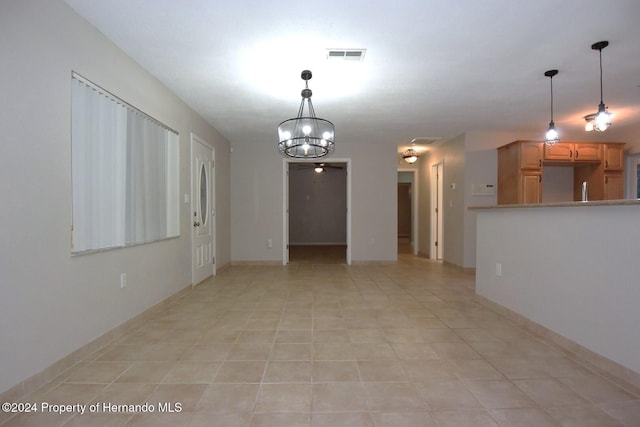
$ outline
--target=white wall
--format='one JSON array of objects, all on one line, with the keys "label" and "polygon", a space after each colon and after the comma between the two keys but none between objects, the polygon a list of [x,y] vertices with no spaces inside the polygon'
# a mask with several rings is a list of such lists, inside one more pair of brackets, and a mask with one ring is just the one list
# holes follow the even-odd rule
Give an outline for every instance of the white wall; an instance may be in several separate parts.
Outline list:
[{"label": "white wall", "polygon": [[474,131],[465,133],[465,162],[464,167],[465,175],[465,184],[464,188],[465,196],[464,227],[464,259],[463,264],[464,268],[475,268],[476,234],[476,223],[475,212],[466,208],[473,206],[489,206],[497,204],[497,196],[473,196],[471,189],[472,184],[494,184],[497,192],[497,147],[504,145],[516,140],[535,139],[538,135],[531,133]]},{"label": "white wall", "polygon": [[[639,283],[640,265],[638,261],[640,204],[631,206],[596,206],[537,208],[503,208],[477,211],[477,239],[476,288],[477,293],[597,353],[640,373],[640,341],[638,337],[640,289]],[[502,263],[502,277],[496,277],[496,263]]]},{"label": "white wall", "polygon": [[464,180],[465,134],[432,147],[427,156],[420,159],[419,210],[420,219],[419,228],[419,252],[423,254],[430,254],[431,236],[431,216],[433,209],[431,205],[431,170],[433,165],[443,163],[443,210],[443,261],[463,267],[464,247],[463,239],[464,231]]},{"label": "white wall", "polygon": [[[234,142],[231,164],[232,261],[282,261],[283,229],[283,158],[278,152],[274,134],[270,133],[263,141]],[[392,261],[397,259],[396,219],[397,215],[397,180],[396,149],[392,144],[342,140],[336,142],[336,150],[332,156],[324,160],[329,161],[333,158],[342,159],[351,159],[351,261]],[[267,248],[266,239],[272,239],[274,248]]]},{"label": "white wall", "polygon": [[[73,69],[180,132],[180,194],[189,193],[189,133],[194,132],[216,147],[217,246],[218,266],[230,262],[229,145],[214,129],[61,1],[22,0],[3,2],[0,17],[0,50],[3,54],[0,88],[4,101],[0,105],[0,151],[0,221],[1,227],[0,254],[0,391],[6,390],[37,373],[70,353],[188,285],[191,281],[190,218],[189,205],[181,204],[180,237],[150,244],[74,257],[70,256],[71,197],[70,130],[70,80]],[[122,271],[128,274],[128,287],[120,289],[119,278]]]}]

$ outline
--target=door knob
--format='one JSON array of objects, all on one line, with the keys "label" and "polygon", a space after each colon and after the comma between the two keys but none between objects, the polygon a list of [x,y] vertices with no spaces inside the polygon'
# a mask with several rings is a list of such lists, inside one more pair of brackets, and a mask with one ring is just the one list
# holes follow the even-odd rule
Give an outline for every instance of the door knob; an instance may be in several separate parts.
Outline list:
[{"label": "door knob", "polygon": [[200,223],[198,222],[194,222],[194,227],[196,227],[200,226]]}]

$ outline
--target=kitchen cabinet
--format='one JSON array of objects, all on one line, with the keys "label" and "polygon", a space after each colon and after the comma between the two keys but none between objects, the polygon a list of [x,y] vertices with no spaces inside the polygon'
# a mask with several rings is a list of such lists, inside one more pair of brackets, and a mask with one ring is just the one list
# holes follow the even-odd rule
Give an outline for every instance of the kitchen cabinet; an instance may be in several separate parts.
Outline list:
[{"label": "kitchen cabinet", "polygon": [[624,143],[609,143],[607,144],[603,144],[604,158],[604,169],[610,171],[622,171],[624,168]]},{"label": "kitchen cabinet", "polygon": [[498,189],[497,200],[498,204],[517,204],[540,203],[542,199],[542,177],[543,143],[535,141],[516,141],[510,144],[498,148]]},{"label": "kitchen cabinet", "polygon": [[542,170],[523,170],[521,173],[521,183],[522,187],[520,193],[521,201],[517,203],[528,204],[536,204],[542,202]]},{"label": "kitchen cabinet", "polygon": [[604,177],[604,183],[603,200],[618,200],[624,198],[624,193],[623,189],[624,185],[624,180],[622,172],[605,172]]},{"label": "kitchen cabinet", "polygon": [[586,161],[599,162],[602,158],[602,144],[596,143],[587,143],[561,142],[551,146],[544,145],[544,163],[557,162],[588,162]]},{"label": "kitchen cabinet", "polygon": [[588,185],[588,200],[614,200],[624,198],[624,143],[603,143],[561,142],[553,146],[545,146],[544,142],[532,141],[515,141],[498,148],[498,177],[497,200],[498,205],[511,204],[534,204],[542,202],[543,187],[542,176],[543,169],[556,166],[570,166],[573,171],[573,201],[582,200],[582,183],[586,181]]}]

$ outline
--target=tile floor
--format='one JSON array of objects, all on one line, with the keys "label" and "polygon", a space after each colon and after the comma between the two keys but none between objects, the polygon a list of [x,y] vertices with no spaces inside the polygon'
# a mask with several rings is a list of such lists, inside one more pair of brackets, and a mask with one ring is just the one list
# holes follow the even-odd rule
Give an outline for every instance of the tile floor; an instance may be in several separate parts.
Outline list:
[{"label": "tile floor", "polygon": [[[640,397],[613,384],[474,301],[474,278],[443,265],[403,253],[396,265],[355,266],[303,263],[287,267],[253,266],[231,267],[187,293],[184,297],[154,315],[139,328],[116,340],[25,400],[65,404],[152,404],[154,413],[30,414],[6,420],[4,426],[276,426],[280,427],[415,426],[459,427],[508,426],[640,426]],[[181,406],[181,412],[160,412],[159,401]]]}]

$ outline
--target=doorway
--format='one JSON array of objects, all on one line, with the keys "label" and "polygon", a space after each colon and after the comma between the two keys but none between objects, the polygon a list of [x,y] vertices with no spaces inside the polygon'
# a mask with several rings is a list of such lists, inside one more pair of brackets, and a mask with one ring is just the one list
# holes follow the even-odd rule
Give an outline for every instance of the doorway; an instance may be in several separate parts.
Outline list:
[{"label": "doorway", "polygon": [[444,179],[443,162],[431,166],[431,175],[431,235],[430,258],[436,260],[443,260],[443,255],[444,244],[443,237],[443,183]]},{"label": "doorway", "polygon": [[398,186],[397,195],[398,209],[397,213],[398,253],[409,253],[417,256],[419,248],[418,242],[419,220],[418,209],[419,205],[418,198],[419,194],[418,187],[418,169],[399,168],[397,173],[398,177]]},{"label": "doorway", "polygon": [[295,162],[284,159],[284,200],[283,213],[284,231],[283,264],[295,263],[322,264],[351,264],[350,246],[350,160],[334,159],[330,162]]},{"label": "doorway", "polygon": [[202,140],[195,135],[191,133],[191,209],[192,215],[190,220],[192,232],[192,285],[196,285],[215,273],[215,217],[214,190],[215,186],[214,159],[214,150]]}]

